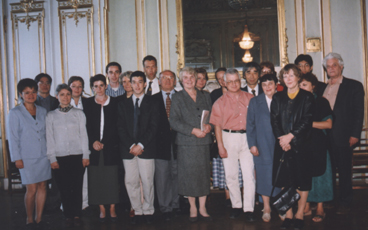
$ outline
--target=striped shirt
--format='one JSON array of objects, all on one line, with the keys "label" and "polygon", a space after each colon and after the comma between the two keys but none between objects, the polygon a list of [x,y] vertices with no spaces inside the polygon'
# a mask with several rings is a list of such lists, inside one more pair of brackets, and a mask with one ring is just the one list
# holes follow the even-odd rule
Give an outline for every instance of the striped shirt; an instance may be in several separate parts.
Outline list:
[{"label": "striped shirt", "polygon": [[125,91],[122,85],[119,85],[118,89],[116,90],[113,89],[113,87],[112,89],[110,85],[108,85],[106,90],[105,93],[107,95],[112,97],[116,97],[124,94],[125,92]]}]

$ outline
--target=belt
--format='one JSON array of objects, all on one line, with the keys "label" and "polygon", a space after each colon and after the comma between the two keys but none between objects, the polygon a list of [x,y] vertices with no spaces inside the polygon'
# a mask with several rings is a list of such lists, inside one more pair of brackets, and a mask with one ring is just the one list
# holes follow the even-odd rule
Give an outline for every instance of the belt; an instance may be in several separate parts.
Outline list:
[{"label": "belt", "polygon": [[223,129],[223,131],[231,133],[242,133],[240,134],[246,133],[246,130],[233,130]]}]

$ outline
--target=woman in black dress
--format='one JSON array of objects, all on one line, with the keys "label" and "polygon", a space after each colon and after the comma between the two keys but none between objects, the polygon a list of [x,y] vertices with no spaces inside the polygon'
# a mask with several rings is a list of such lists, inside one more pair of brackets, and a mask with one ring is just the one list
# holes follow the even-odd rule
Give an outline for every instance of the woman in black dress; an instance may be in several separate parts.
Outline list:
[{"label": "woman in black dress", "polygon": [[105,223],[106,217],[106,213],[104,205],[110,205],[110,219],[114,222],[118,219],[115,210],[115,204],[119,202],[118,165],[121,161],[119,154],[118,143],[118,135],[116,123],[117,121],[117,107],[118,99],[106,95],[105,91],[107,87],[106,83],[106,79],[104,75],[98,74],[90,78],[90,85],[96,96],[88,98],[84,106],[84,110],[87,120],[86,124],[89,142],[89,148],[91,152],[90,157],[90,165],[88,171],[88,179],[89,201],[89,205],[99,205],[100,211],[100,221]]},{"label": "woman in black dress", "polygon": [[[300,229],[304,226],[303,213],[308,195],[308,191],[311,189],[312,179],[310,172],[311,166],[309,153],[307,149],[311,142],[311,135],[314,109],[315,105],[315,101],[312,93],[306,91],[299,88],[299,82],[301,73],[297,66],[293,64],[289,64],[284,67],[280,73],[280,77],[282,77],[287,89],[274,95],[271,104],[271,122],[274,135],[276,139],[273,168],[273,184],[277,187],[288,187],[294,185],[301,197],[298,203],[298,210],[295,215],[295,219],[293,222],[293,213],[291,208],[286,212],[286,218],[281,227],[282,229],[286,229],[294,222],[294,229]],[[277,181],[275,181],[276,172],[279,167],[280,161],[284,151],[285,153],[285,160],[282,165]]]}]

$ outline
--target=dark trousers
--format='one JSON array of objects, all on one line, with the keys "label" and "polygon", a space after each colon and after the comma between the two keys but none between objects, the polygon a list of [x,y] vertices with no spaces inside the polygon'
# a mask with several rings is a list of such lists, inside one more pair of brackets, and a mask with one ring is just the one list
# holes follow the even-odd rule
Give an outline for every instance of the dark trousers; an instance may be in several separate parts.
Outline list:
[{"label": "dark trousers", "polygon": [[[353,148],[348,146],[342,147],[338,146],[334,143],[332,143],[331,148],[331,152],[333,167],[333,172],[334,178],[337,171],[339,175],[339,201],[340,205],[347,206],[351,204],[353,196],[352,183],[352,160]],[[336,179],[334,182],[336,183]]]},{"label": "dark trousers", "polygon": [[83,177],[85,169],[82,163],[82,155],[70,155],[63,157],[57,157],[57,161],[59,165],[59,169],[55,169],[53,170],[55,177],[56,182],[58,186],[60,192],[61,200],[63,207],[63,212],[65,217],[68,218],[80,217],[82,212],[82,195]]}]

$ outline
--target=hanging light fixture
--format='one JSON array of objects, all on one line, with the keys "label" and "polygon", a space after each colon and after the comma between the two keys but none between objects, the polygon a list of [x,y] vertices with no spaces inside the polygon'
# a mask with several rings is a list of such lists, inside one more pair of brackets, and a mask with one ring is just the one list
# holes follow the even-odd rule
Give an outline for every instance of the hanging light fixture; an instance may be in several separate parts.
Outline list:
[{"label": "hanging light fixture", "polygon": [[244,31],[242,40],[239,42],[239,46],[243,49],[249,50],[250,49],[254,46],[254,41],[251,40],[248,30],[248,26],[246,24],[244,27]]},{"label": "hanging light fixture", "polygon": [[249,50],[246,50],[246,51],[242,59],[242,60],[244,63],[248,63],[253,61],[253,58],[250,53]]}]

